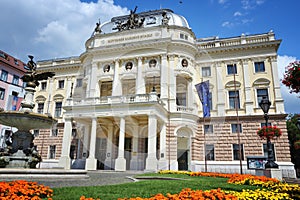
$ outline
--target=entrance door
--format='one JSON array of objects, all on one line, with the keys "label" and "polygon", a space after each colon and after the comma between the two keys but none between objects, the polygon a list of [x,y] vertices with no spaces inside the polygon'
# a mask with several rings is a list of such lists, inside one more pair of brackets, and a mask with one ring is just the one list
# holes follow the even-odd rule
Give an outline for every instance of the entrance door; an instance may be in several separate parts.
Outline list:
[{"label": "entrance door", "polygon": [[179,158],[178,156],[177,162],[178,160],[178,170],[188,170],[188,152],[187,150],[183,150],[183,151],[178,150],[178,153],[177,151]]},{"label": "entrance door", "polygon": [[132,147],[132,138],[125,138],[125,149],[124,147],[125,152],[126,166],[126,170],[129,170],[130,168],[131,155]]}]

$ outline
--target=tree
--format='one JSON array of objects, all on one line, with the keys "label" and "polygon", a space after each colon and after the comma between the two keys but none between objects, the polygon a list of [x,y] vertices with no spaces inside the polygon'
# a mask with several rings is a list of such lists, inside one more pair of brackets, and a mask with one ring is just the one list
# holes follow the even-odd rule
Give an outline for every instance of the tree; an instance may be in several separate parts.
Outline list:
[{"label": "tree", "polygon": [[289,114],[287,118],[287,125],[288,137],[290,145],[290,149],[291,159],[292,162],[295,166],[296,172],[298,178],[300,175],[300,148],[297,147],[297,142],[299,142],[300,140],[300,131],[297,126],[297,121],[300,116],[300,114]]}]

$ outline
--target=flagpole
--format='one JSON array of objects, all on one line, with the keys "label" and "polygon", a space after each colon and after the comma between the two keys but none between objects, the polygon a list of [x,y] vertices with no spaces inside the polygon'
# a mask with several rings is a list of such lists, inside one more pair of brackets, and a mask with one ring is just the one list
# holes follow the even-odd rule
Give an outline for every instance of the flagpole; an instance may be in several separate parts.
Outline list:
[{"label": "flagpole", "polygon": [[204,129],[204,154],[205,168],[205,172],[207,172],[207,163],[206,148],[206,140],[205,125],[205,118],[203,114],[203,121],[204,127],[203,125]]},{"label": "flagpole", "polygon": [[242,154],[240,140],[240,129],[239,122],[238,105],[237,97],[236,82],[236,77],[235,75],[237,71],[236,67],[234,70],[234,82],[235,98],[235,107],[237,119],[237,128],[238,144],[239,154],[240,170],[240,174],[243,174],[242,165]]}]

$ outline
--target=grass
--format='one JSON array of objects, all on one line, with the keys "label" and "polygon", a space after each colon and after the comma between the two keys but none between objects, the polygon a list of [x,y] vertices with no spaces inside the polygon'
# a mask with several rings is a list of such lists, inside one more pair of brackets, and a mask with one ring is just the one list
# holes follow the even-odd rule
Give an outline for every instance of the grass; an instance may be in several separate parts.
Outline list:
[{"label": "grass", "polygon": [[118,198],[141,197],[150,197],[158,193],[162,193],[164,194],[171,193],[171,194],[180,192],[184,188],[207,190],[221,188],[224,190],[229,190],[240,191],[243,189],[254,189],[257,187],[251,186],[245,186],[230,184],[228,184],[226,178],[200,177],[191,177],[186,175],[174,174],[143,174],[139,176],[149,176],[175,178],[179,178],[183,180],[145,180],[136,182],[117,185],[98,186],[86,187],[74,187],[54,188],[53,200],[78,200],[82,196],[96,198],[101,198],[101,200],[117,200]]}]

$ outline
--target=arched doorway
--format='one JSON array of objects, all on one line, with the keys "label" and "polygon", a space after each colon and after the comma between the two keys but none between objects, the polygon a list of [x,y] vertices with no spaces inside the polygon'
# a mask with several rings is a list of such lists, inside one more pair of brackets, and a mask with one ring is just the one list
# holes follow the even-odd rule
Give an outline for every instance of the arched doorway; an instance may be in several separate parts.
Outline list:
[{"label": "arched doorway", "polygon": [[189,170],[190,162],[191,158],[190,149],[190,139],[192,135],[192,130],[186,127],[181,127],[183,128],[179,128],[176,133],[177,135],[177,154],[178,170]]}]

